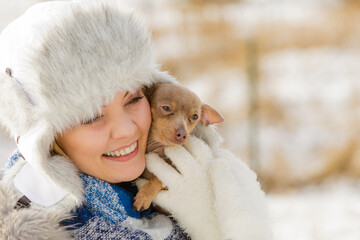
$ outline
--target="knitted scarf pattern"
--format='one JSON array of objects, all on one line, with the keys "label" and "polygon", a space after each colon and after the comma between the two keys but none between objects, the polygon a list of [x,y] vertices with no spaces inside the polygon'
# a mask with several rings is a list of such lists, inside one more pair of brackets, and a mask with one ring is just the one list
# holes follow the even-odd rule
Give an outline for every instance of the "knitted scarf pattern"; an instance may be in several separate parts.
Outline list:
[{"label": "knitted scarf pattern", "polygon": [[[188,237],[172,218],[156,212],[151,212],[151,209],[141,212],[137,211],[133,211],[133,203],[137,188],[130,183],[118,185],[109,183],[83,173],[79,175],[82,178],[85,192],[85,200],[82,205],[73,211],[73,217],[60,223],[67,227],[72,233],[76,239],[85,239],[89,240],[96,239],[115,239],[164,240],[190,239]],[[5,168],[10,168],[17,160],[20,156],[19,152],[15,151],[9,159]]]}]

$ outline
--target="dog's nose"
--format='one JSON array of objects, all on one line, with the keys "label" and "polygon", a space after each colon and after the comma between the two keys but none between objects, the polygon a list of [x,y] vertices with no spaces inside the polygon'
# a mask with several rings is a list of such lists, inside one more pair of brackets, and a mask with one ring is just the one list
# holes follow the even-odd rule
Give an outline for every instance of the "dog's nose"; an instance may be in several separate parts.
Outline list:
[{"label": "dog's nose", "polygon": [[176,140],[180,143],[184,142],[187,136],[187,134],[186,130],[182,129],[177,129],[176,132],[176,137],[175,135]]}]

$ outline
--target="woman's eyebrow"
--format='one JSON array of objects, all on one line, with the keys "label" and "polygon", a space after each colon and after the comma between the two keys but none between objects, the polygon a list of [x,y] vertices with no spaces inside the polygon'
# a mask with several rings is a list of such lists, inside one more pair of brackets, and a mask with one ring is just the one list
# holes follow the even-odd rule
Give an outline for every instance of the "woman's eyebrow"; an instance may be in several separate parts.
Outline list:
[{"label": "woman's eyebrow", "polygon": [[126,97],[129,93],[129,91],[127,91],[124,96],[125,99]]}]

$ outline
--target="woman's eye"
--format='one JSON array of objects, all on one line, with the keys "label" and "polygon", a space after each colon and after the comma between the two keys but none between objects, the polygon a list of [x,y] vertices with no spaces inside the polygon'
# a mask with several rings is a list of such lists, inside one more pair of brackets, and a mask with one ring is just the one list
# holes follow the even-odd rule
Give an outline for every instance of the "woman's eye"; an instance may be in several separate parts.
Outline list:
[{"label": "woman's eye", "polygon": [[192,120],[197,120],[198,119],[198,115],[197,114],[193,114],[191,117]]},{"label": "woman's eye", "polygon": [[84,122],[83,125],[88,125],[96,122],[100,120],[103,116],[102,114],[101,116],[97,116],[94,118]]},{"label": "woman's eye", "polygon": [[133,98],[126,104],[133,104],[144,98],[144,96],[137,96]]},{"label": "woman's eye", "polygon": [[162,106],[163,110],[167,111],[165,112],[170,112],[170,107],[168,106]]}]

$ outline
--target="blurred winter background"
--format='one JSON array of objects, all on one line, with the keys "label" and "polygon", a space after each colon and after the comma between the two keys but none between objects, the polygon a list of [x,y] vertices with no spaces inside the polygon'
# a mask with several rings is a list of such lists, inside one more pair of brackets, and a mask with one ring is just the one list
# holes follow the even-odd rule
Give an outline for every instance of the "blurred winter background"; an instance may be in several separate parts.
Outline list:
[{"label": "blurred winter background", "polygon": [[[198,0],[191,1],[136,0],[135,4],[152,30],[154,43],[163,68],[178,78],[181,82],[200,95],[201,99],[221,112],[226,121],[217,127],[225,139],[223,146],[230,149],[248,163],[257,173],[268,198],[277,240],[358,240],[360,236],[360,29],[360,1],[356,0]],[[30,0],[0,0],[0,30],[38,0]],[[16,146],[1,134],[0,140],[1,165]]]}]

